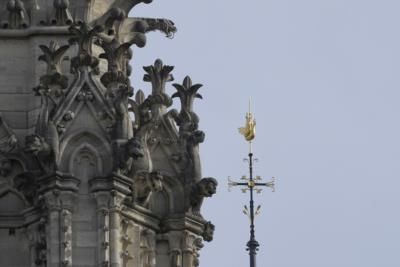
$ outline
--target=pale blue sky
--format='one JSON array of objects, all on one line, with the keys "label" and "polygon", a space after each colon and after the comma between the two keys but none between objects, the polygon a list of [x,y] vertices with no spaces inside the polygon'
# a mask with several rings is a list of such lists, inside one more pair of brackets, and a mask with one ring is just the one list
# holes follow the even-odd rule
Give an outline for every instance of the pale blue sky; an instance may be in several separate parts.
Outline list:
[{"label": "pale blue sky", "polygon": [[149,90],[148,85],[142,82],[142,65],[149,65],[158,57],[168,64],[177,66],[173,74],[179,83],[189,73],[195,81],[205,85],[201,90],[204,100],[196,102],[196,109],[201,117],[200,128],[206,132],[206,141],[201,147],[204,176],[215,176],[220,182],[217,196],[205,201],[204,216],[216,225],[215,240],[201,251],[201,267],[219,266],[240,267],[248,266],[248,256],[245,247],[248,237],[248,221],[241,210],[248,198],[238,190],[228,193],[226,182],[227,176],[240,177],[247,172],[247,164],[241,161],[247,154],[247,146],[236,129],[243,124],[249,96],[253,97],[258,128],[254,152],[259,161],[256,165],[256,173],[268,179],[272,176],[277,177],[277,192],[266,190],[255,199],[264,207],[256,222],[257,239],[261,244],[257,267],[400,267],[400,229],[400,129],[399,125],[400,105],[400,0],[272,0],[252,1],[224,0],[212,1],[154,0],[153,4],[137,7],[131,15],[169,18],[175,21],[179,30],[174,40],[169,40],[157,33],[150,34],[146,48],[135,49],[133,83],[137,89]]}]

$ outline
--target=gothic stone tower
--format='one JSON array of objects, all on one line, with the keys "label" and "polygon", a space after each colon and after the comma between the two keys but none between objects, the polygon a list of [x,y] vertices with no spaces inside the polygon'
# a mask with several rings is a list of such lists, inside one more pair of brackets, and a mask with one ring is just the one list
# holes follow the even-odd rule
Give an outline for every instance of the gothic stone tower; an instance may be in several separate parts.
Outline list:
[{"label": "gothic stone tower", "polygon": [[[0,267],[60,266],[87,267],[190,267],[199,266],[199,253],[203,240],[211,242],[214,226],[200,215],[203,199],[215,193],[217,183],[215,178],[202,178],[198,148],[205,134],[198,129],[199,119],[193,110],[193,99],[202,97],[198,93],[201,84],[193,84],[189,77],[184,78],[183,83],[173,84],[177,92],[171,96],[165,93],[166,83],[173,81],[172,66],[165,65],[158,59],[153,65],[144,67],[144,80],[149,82],[150,92],[134,91],[130,84],[132,48],[145,46],[147,32],[158,31],[169,36],[177,32],[173,22],[165,19],[139,18],[127,17],[128,12],[139,4],[149,4],[152,0],[0,0]],[[181,102],[181,111],[169,108],[175,98]]]}]

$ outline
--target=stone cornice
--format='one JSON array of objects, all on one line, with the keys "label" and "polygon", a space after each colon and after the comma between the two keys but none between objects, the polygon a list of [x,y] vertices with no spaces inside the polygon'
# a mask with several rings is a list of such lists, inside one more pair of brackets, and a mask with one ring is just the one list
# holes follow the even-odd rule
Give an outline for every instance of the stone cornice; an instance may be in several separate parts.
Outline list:
[{"label": "stone cornice", "polygon": [[33,36],[54,35],[62,35],[60,36],[70,35],[70,32],[68,30],[69,26],[55,26],[51,27],[47,26],[35,26],[25,29],[0,29],[0,39],[5,38],[9,39],[10,38],[25,38]]}]

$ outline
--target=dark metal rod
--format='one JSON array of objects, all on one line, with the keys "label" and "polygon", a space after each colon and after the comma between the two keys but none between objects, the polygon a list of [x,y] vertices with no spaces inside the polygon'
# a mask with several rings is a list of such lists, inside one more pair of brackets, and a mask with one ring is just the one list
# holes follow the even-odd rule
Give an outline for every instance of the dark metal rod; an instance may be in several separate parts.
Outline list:
[{"label": "dark metal rod", "polygon": [[247,244],[247,250],[249,251],[250,261],[250,267],[256,267],[256,256],[259,245],[255,238],[255,234],[254,215],[254,206],[253,193],[254,189],[253,170],[253,155],[250,151],[249,156],[249,171],[250,177],[249,177],[250,199],[250,239]]}]

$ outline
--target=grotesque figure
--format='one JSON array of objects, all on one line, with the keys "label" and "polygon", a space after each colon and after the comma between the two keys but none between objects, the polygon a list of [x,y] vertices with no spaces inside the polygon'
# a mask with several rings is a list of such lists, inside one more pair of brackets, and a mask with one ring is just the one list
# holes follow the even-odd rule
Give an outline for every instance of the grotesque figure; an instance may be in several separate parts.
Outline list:
[{"label": "grotesque figure", "polygon": [[119,159],[118,168],[118,170],[122,173],[126,175],[127,174],[131,171],[132,167],[134,161],[144,156],[144,152],[143,150],[142,143],[136,138],[132,138],[128,140],[128,142],[123,146],[122,151],[121,151],[117,149],[118,155],[115,156]]},{"label": "grotesque figure", "polygon": [[39,157],[44,156],[50,156],[51,152],[51,150],[50,145],[46,142],[44,138],[38,135],[29,135],[28,137],[27,135],[25,140],[26,146],[25,151]]},{"label": "grotesque figure", "polygon": [[202,236],[205,241],[209,242],[213,240],[214,230],[215,232],[215,227],[211,222],[207,222],[204,226],[204,230]]},{"label": "grotesque figure", "polygon": [[12,169],[12,164],[11,160],[10,160],[6,158],[0,158],[0,176],[5,177],[9,175]]},{"label": "grotesque figure", "polygon": [[48,144],[44,138],[40,136],[35,134],[36,135],[32,135],[26,136],[25,143],[25,151],[33,155],[38,159],[38,163],[39,163],[42,170],[43,171],[48,171],[54,167],[55,160],[56,158],[53,151],[52,147]]},{"label": "grotesque figure", "polygon": [[210,197],[217,192],[216,191],[216,190],[218,183],[216,179],[211,177],[207,177],[202,179],[193,186],[192,189],[191,197],[190,202],[193,215],[194,214],[200,216],[200,209],[202,204],[205,197]]},{"label": "grotesque figure", "polygon": [[134,178],[133,185],[134,196],[136,203],[145,207],[148,208],[149,202],[151,197],[154,192],[159,192],[163,190],[163,176],[159,172],[155,172],[151,173],[142,172],[136,174]]}]

